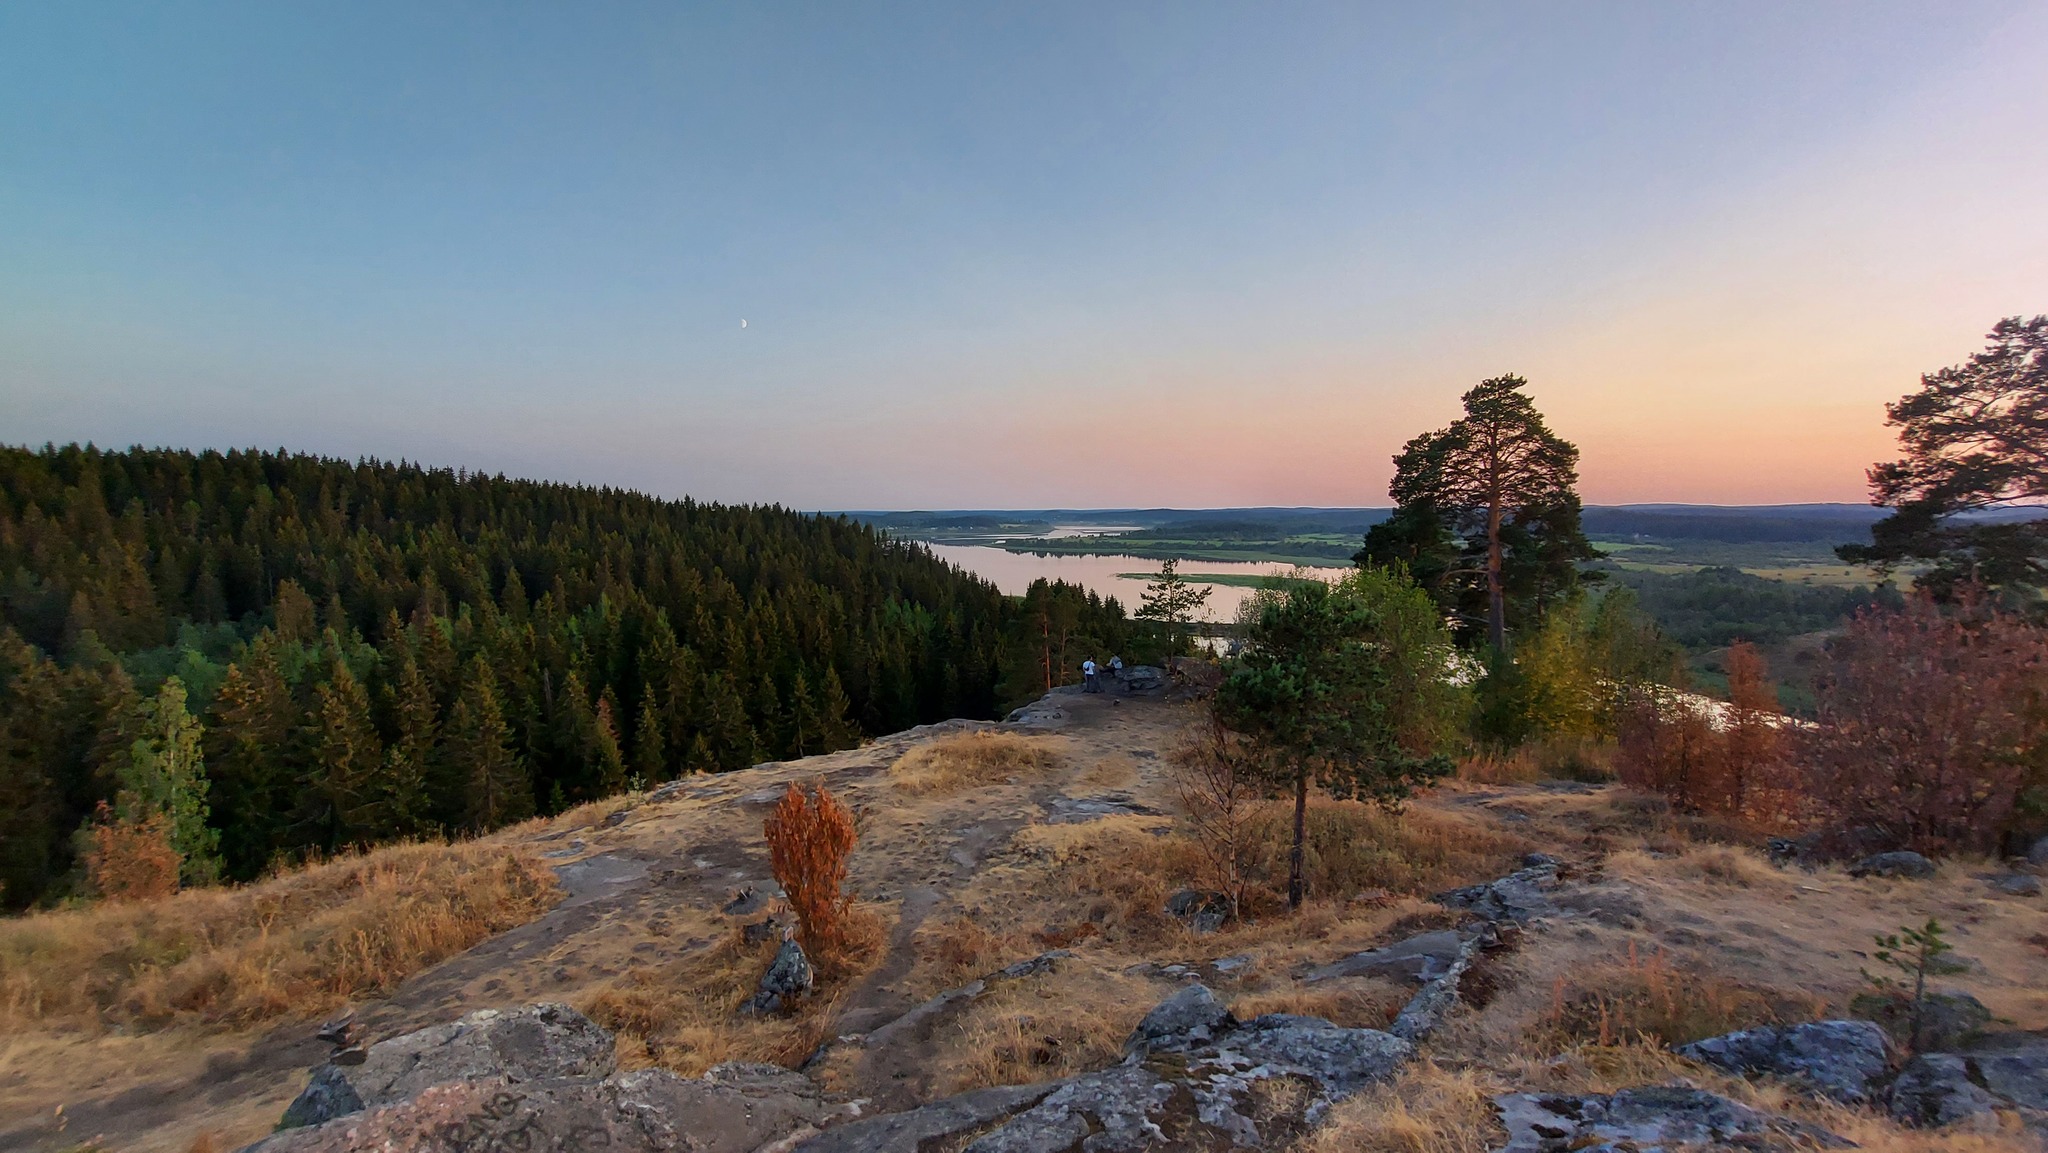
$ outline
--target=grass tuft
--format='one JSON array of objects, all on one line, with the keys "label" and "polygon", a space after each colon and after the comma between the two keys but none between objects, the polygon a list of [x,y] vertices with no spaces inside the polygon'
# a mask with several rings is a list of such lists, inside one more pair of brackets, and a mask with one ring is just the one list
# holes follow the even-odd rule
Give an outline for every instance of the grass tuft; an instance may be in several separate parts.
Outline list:
[{"label": "grass tuft", "polygon": [[1044,777],[1058,767],[1062,758],[1052,742],[1013,733],[983,730],[944,736],[916,746],[904,753],[889,770],[889,777],[898,789],[911,794],[951,793],[965,788],[1006,783],[1010,778],[1033,779]]}]

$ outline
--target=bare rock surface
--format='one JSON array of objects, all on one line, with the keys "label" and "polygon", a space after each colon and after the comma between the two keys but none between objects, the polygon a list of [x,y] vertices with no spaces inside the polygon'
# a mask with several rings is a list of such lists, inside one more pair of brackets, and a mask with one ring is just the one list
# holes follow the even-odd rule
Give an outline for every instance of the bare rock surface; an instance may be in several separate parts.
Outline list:
[{"label": "bare rock surface", "polygon": [[826,1120],[831,1110],[815,1093],[797,1092],[784,1080],[743,1075],[721,1079],[717,1070],[703,1079],[684,1079],[664,1070],[648,1069],[612,1077],[553,1078],[515,1083],[495,1077],[427,1087],[411,1099],[338,1118],[317,1126],[285,1130],[250,1147],[247,1153],[393,1153],[408,1150],[446,1150],[464,1153],[511,1150],[539,1153],[636,1153],[687,1149],[700,1153],[746,1153]]},{"label": "bare rock surface", "polygon": [[1682,1086],[1653,1086],[1622,1090],[1610,1095],[1509,1094],[1493,1099],[1511,1139],[1499,1153],[1563,1153],[1568,1150],[1598,1153],[1663,1153],[1715,1149],[1782,1150],[1851,1147],[1850,1141],[1805,1123],[1755,1110],[1709,1092]]},{"label": "bare rock surface", "polygon": [[509,1083],[564,1077],[601,1077],[612,1072],[615,1063],[613,1038],[603,1028],[567,1005],[542,1003],[511,1011],[479,1010],[450,1023],[425,1028],[371,1045],[362,1063],[351,1067],[325,1065],[316,1070],[307,1089],[288,1107],[282,1124],[290,1126],[316,1125],[352,1111],[389,1105],[411,1099],[430,1086],[495,1077]]},{"label": "bare rock surface", "polygon": [[[1036,1102],[967,1145],[967,1153],[1049,1153],[1076,1148],[1089,1153],[1124,1153],[1145,1149],[1271,1147],[1315,1124],[1330,1105],[1392,1075],[1414,1055],[1409,1043],[1379,1030],[1344,1028],[1318,1018],[1275,1013],[1237,1022],[1208,988],[1192,983],[1154,1008],[1127,1039],[1124,1064],[1060,1082]],[[1280,1110],[1267,1105],[1280,1099],[1291,1103]]]},{"label": "bare rock surface", "polygon": [[1508,921],[1523,924],[1542,918],[1556,916],[1559,910],[1551,895],[1558,885],[1557,865],[1547,862],[1523,868],[1493,881],[1452,890],[1432,898],[1438,903],[1450,908],[1467,911],[1488,922]]},{"label": "bare rock surface", "polygon": [[1417,935],[1388,946],[1358,953],[1312,970],[1303,976],[1304,982],[1311,983],[1342,977],[1363,976],[1381,976],[1401,978],[1420,984],[1434,980],[1444,975],[1463,952],[1466,937],[1455,930],[1446,929]]},{"label": "bare rock surface", "polygon": [[1907,1064],[1893,1084],[1889,1100],[1889,1112],[1894,1119],[1910,1125],[1933,1128],[1951,1126],[1989,1113],[2002,1105],[1999,1100],[1972,1080],[1968,1062],[1961,1056],[1937,1053],[1920,1055]]},{"label": "bare rock surface", "polygon": [[1844,1103],[1861,1103],[1871,1099],[1874,1084],[1888,1072],[1887,1038],[1883,1030],[1871,1022],[1856,1020],[1830,1020],[1790,1026],[1766,1027],[1740,1031],[1682,1046],[1676,1050],[1681,1056],[1737,1074],[1772,1074],[1797,1082],[1819,1094]]}]

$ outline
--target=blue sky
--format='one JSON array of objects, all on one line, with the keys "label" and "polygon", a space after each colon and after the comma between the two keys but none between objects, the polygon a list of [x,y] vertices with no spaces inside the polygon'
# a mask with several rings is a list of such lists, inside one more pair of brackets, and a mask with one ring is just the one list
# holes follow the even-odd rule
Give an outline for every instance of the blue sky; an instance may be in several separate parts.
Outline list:
[{"label": "blue sky", "polygon": [[1858,500],[1863,466],[1889,451],[1880,408],[1927,370],[1965,358],[1999,315],[2048,311],[2047,4],[980,5],[26,4],[0,8],[0,439],[285,446],[813,507],[1378,503],[1399,442],[1454,415],[1457,393],[1485,375],[1520,370],[1560,431],[1582,443],[1588,500]]}]

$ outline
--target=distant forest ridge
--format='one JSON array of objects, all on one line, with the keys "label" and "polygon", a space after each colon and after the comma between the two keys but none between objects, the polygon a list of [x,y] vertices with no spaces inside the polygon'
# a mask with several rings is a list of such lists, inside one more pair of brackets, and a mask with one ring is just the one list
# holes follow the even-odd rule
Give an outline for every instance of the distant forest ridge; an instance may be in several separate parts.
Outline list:
[{"label": "distant forest ridge", "polygon": [[[1129,528],[1143,538],[1269,539],[1302,534],[1361,533],[1390,514],[1389,508],[1340,508],[1272,506],[1210,509],[1145,508],[891,511],[848,511],[849,518],[904,535],[967,531],[1031,533],[1049,531],[1053,526]],[[1802,541],[1857,543],[1868,541],[1868,527],[1889,513],[1885,508],[1849,503],[1806,503],[1742,506],[1647,503],[1585,506],[1582,522],[1588,534],[1715,541],[1730,543]],[[2027,521],[2048,516],[2048,508],[2024,506],[1976,514],[1972,519]]]}]

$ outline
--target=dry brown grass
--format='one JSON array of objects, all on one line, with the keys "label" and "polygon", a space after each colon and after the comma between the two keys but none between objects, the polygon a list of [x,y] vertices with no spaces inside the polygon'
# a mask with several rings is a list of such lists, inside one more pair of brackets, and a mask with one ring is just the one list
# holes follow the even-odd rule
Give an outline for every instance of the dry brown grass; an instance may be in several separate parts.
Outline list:
[{"label": "dry brown grass", "polygon": [[415,843],[344,856],[244,887],[190,890],[157,900],[47,912],[0,922],[0,1020],[12,1028],[164,1027],[177,1024],[236,1028],[275,1018],[321,1014],[357,996],[391,987],[402,978],[540,914],[559,898],[555,877],[529,850],[491,842]]},{"label": "dry brown grass", "polygon": [[1629,1041],[1677,1045],[1754,1026],[1818,1019],[1826,1011],[1825,999],[1793,991],[1759,988],[1720,977],[1694,959],[1675,962],[1665,950],[1630,942],[1623,956],[1582,967],[1569,977],[1559,975],[1552,984],[1552,1007],[1535,1029],[1554,1045],[1591,1044],[1610,1046]]},{"label": "dry brown grass", "polygon": [[995,932],[973,917],[955,916],[922,927],[912,940],[926,981],[935,990],[957,987],[986,974],[1027,954],[1031,946],[1016,934]]},{"label": "dry brown grass", "polygon": [[1408,1066],[1393,1082],[1370,1088],[1335,1107],[1324,1125],[1299,1146],[1306,1153],[1481,1153],[1499,1146],[1506,1136],[1491,1104],[1491,1096],[1507,1090],[1499,1080],[1480,1070],[1450,1070],[1426,1060]]},{"label": "dry brown grass", "polygon": [[914,747],[902,755],[889,770],[889,778],[899,790],[912,794],[948,793],[971,787],[1042,778],[1058,768],[1062,758],[1058,745],[1052,741],[1008,732],[981,730],[944,736]]},{"label": "dry brown grass", "polygon": [[1542,779],[1544,775],[1534,756],[1521,749],[1510,750],[1480,749],[1460,759],[1455,770],[1455,779],[1468,783],[1497,785],[1534,783]]},{"label": "dry brown grass", "polygon": [[1391,1024],[1412,993],[1411,989],[1380,981],[1350,980],[1310,986],[1291,984],[1241,995],[1231,1002],[1230,1009],[1241,1021],[1269,1013],[1284,1013],[1322,1018],[1347,1028],[1384,1028]]},{"label": "dry brown grass", "polygon": [[796,1066],[831,1035],[831,1025],[849,985],[881,959],[885,926],[877,908],[856,903],[843,918],[847,944],[834,964],[819,963],[817,989],[790,1012],[759,1016],[739,1014],[740,1007],[753,993],[780,943],[770,940],[747,946],[736,927],[723,941],[664,966],[637,966],[580,999],[577,1007],[617,1035],[621,1065],[631,1068],[659,1066],[693,1077],[724,1061],[754,1061]]},{"label": "dry brown grass", "polygon": [[1158,990],[1141,979],[1070,962],[1059,971],[998,984],[964,1011],[957,1024],[958,1033],[941,1074],[949,1092],[999,1085],[1024,1084],[1068,1076],[1113,1064],[1122,1054],[1122,1043],[1159,998]]}]

